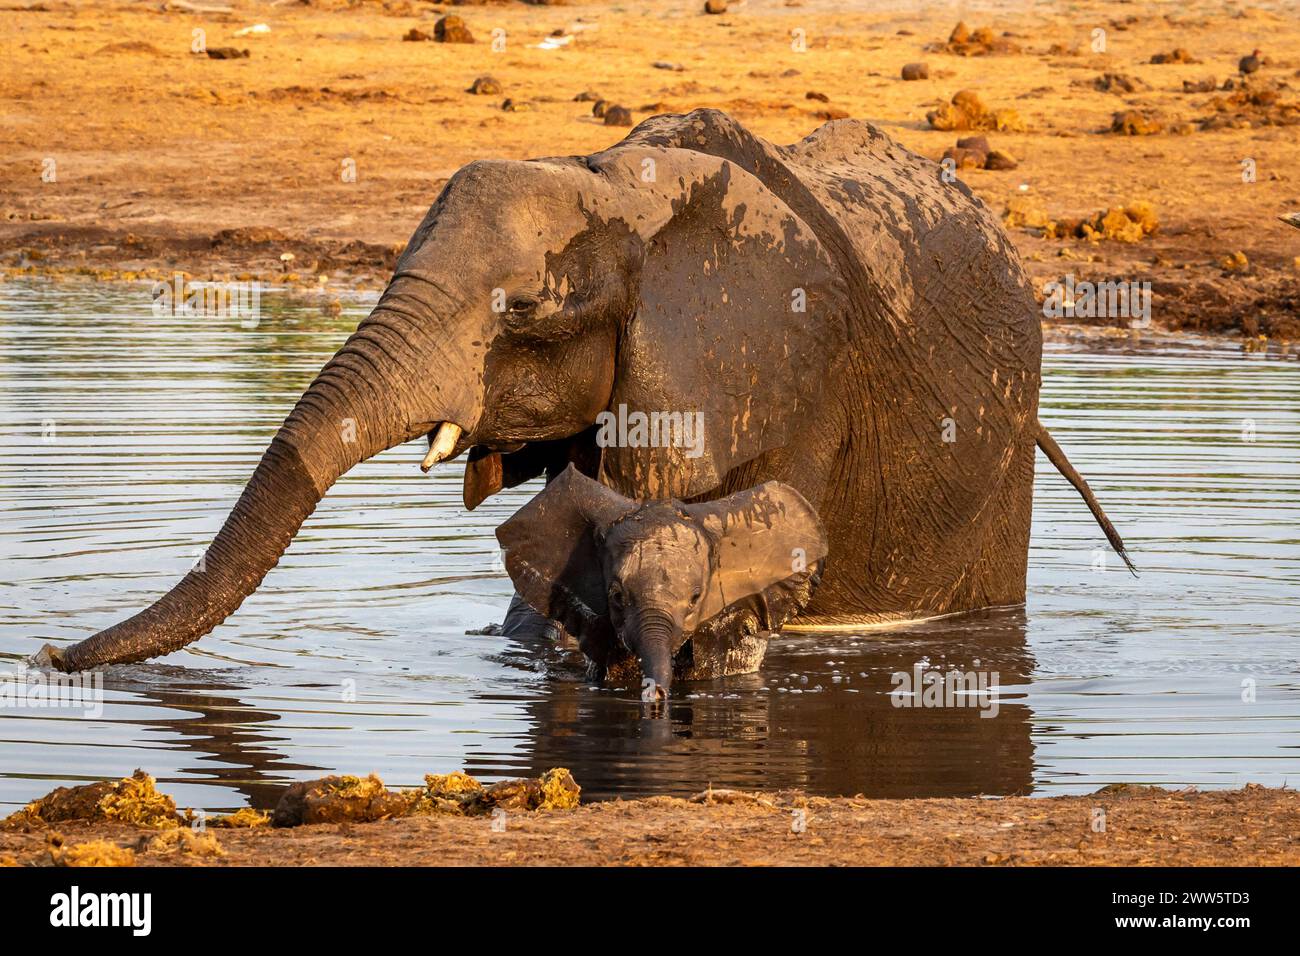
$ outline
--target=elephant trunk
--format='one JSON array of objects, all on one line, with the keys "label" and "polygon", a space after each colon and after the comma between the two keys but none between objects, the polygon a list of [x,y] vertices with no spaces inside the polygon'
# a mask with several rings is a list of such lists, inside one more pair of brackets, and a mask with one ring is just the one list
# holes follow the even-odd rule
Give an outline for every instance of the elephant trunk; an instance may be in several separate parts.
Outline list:
[{"label": "elephant trunk", "polygon": [[200,561],[179,583],[147,609],[66,649],[46,647],[52,665],[63,671],[78,671],[101,665],[139,661],[175,651],[203,636],[233,613],[277,563],[302,525],[334,482],[351,467],[386,449],[426,433],[452,415],[431,419],[411,415],[411,408],[439,409],[429,394],[420,395],[421,376],[416,365],[417,348],[397,331],[401,316],[385,315],[382,302],[317,376],[274,437],[226,521]]},{"label": "elephant trunk", "polygon": [[673,674],[673,645],[678,629],[670,615],[664,612],[648,610],[640,615],[638,632],[634,644],[641,669],[643,693],[647,699],[665,699],[671,686]]}]

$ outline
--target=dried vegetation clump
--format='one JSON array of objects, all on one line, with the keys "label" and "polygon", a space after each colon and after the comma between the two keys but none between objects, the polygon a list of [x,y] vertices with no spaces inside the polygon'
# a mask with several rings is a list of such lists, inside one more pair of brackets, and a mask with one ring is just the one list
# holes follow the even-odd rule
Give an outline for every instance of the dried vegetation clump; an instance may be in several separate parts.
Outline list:
[{"label": "dried vegetation clump", "polygon": [[[245,829],[323,823],[368,822],[420,814],[449,813],[459,815],[488,814],[498,808],[512,812],[577,808],[581,791],[569,770],[555,767],[538,778],[509,780],[486,786],[464,772],[426,776],[424,787],[408,790],[389,790],[378,776],[330,776],[289,786],[271,815],[248,807],[208,821],[214,829]],[[165,831],[141,849],[150,852],[173,852],[216,857],[224,854],[216,836],[189,826],[199,819],[192,811],[178,812],[173,798],[156,790],[154,778],[138,769],[130,778],[69,788],[58,788],[0,822],[3,829],[28,832],[59,823],[119,823]],[[59,865],[131,865],[122,854],[105,846],[65,847],[59,834],[50,834],[50,862]]]},{"label": "dried vegetation clump", "polygon": [[208,822],[208,826],[216,828],[230,829],[253,828],[270,825],[271,819],[269,814],[250,807],[244,807],[232,814],[215,817]]},{"label": "dried vegetation clump", "polygon": [[1245,129],[1273,126],[1287,126],[1300,124],[1300,101],[1286,96],[1292,89],[1284,82],[1273,82],[1249,80],[1229,80],[1223,85],[1224,94],[1211,99],[1208,105],[1214,112],[1198,121],[1201,130],[1226,129]]},{"label": "dried vegetation clump", "polygon": [[928,50],[962,56],[1010,55],[1021,52],[1021,48],[1004,34],[998,35],[992,27],[985,26],[972,30],[963,22],[958,22],[945,43],[930,44]]},{"label": "dried vegetation clump", "polygon": [[1132,94],[1150,90],[1149,84],[1139,78],[1126,74],[1107,72],[1090,80],[1074,80],[1071,85],[1090,87],[1098,91],[1119,94]]},{"label": "dried vegetation clump", "polygon": [[40,827],[65,821],[118,822],[159,829],[175,828],[187,822],[187,818],[178,813],[174,799],[156,790],[155,779],[138,768],[132,775],[115,783],[106,781],[70,788],[59,788],[11,815],[0,824],[7,828]]},{"label": "dried vegetation clump", "polygon": [[989,109],[974,90],[962,90],[955,94],[950,102],[942,104],[936,109],[927,114],[927,120],[934,129],[948,131],[979,131],[1024,132],[1026,127],[1018,112],[1013,109]]},{"label": "dried vegetation clump", "polygon": [[1168,52],[1157,53],[1151,57],[1150,63],[1158,65],[1185,64],[1197,64],[1202,62],[1184,48],[1175,48]]},{"label": "dried vegetation clump", "polygon": [[334,776],[295,784],[285,793],[271,818],[275,827],[286,827],[315,823],[368,822],[416,814],[450,813],[460,815],[487,815],[497,808],[520,811],[571,809],[578,805],[580,788],[567,769],[553,768],[539,778],[503,781],[487,787],[464,772],[426,776],[424,787],[411,790],[388,791],[379,777]]},{"label": "dried vegetation clump", "polygon": [[145,851],[154,854],[185,854],[197,857],[219,858],[226,855],[215,833],[199,831],[188,828],[180,828],[166,831],[151,839],[145,846]]},{"label": "dried vegetation clump", "polygon": [[1008,151],[992,148],[984,135],[959,138],[956,145],[945,150],[942,160],[951,160],[957,169],[973,168],[999,171],[1016,169],[1019,163]]},{"label": "dried vegetation clump", "polygon": [[1192,123],[1179,120],[1171,121],[1167,120],[1157,113],[1143,110],[1130,109],[1113,113],[1111,126],[1105,131],[1124,136],[1144,136],[1165,133],[1176,135],[1188,135],[1196,131],[1196,126]]},{"label": "dried vegetation clump", "polygon": [[1136,201],[1121,207],[1113,207],[1100,211],[1089,217],[1051,217],[1038,199],[1030,197],[1012,197],[1003,215],[1003,222],[1009,228],[1019,228],[1039,232],[1047,239],[1079,238],[1094,242],[1105,240],[1128,243],[1135,243],[1156,233],[1159,227],[1159,220],[1153,205],[1145,201]]},{"label": "dried vegetation clump", "polygon": [[69,844],[60,833],[53,832],[48,835],[43,852],[27,865],[66,867],[133,867],[136,863],[136,854],[133,848],[120,846],[110,840],[102,839]]}]

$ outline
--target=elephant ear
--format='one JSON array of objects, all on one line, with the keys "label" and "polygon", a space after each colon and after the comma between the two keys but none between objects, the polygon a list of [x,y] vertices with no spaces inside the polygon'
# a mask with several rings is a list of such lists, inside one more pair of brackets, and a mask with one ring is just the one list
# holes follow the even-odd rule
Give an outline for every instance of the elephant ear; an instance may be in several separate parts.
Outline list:
[{"label": "elephant ear", "polygon": [[539,613],[558,622],[580,639],[600,627],[607,614],[607,595],[597,534],[610,524],[636,508],[637,504],[580,472],[571,464],[495,532],[504,553],[506,569],[520,596]]},{"label": "elephant ear", "polygon": [[[637,498],[693,498],[718,487],[729,470],[792,441],[800,430],[813,427],[829,365],[840,357],[847,332],[843,288],[826,252],[809,226],[754,176],[730,161],[682,149],[659,150],[657,183],[638,187],[661,192],[658,199],[670,212],[645,241],[635,310],[620,341],[619,369],[608,415],[627,417],[626,440],[604,442],[603,475],[614,488]],[[638,413],[650,419],[649,441],[633,438]],[[654,415],[662,415],[657,442]],[[685,426],[673,434],[676,414]]]},{"label": "elephant ear", "polygon": [[736,602],[801,573],[815,571],[815,565],[826,556],[828,549],[825,531],[814,509],[798,491],[783,483],[772,481],[715,501],[685,505],[686,512],[702,525],[714,540],[714,564],[709,588],[701,599],[699,619],[704,622]]}]

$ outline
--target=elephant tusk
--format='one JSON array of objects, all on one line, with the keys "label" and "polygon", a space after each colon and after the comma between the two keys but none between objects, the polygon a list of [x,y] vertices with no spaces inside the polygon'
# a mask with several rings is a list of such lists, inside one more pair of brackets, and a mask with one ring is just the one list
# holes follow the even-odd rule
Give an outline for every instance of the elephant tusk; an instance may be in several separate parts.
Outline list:
[{"label": "elephant tusk", "polygon": [[456,424],[449,422],[443,422],[438,428],[430,444],[429,450],[421,464],[421,470],[426,473],[437,463],[446,459],[450,456],[462,434],[462,429]]}]

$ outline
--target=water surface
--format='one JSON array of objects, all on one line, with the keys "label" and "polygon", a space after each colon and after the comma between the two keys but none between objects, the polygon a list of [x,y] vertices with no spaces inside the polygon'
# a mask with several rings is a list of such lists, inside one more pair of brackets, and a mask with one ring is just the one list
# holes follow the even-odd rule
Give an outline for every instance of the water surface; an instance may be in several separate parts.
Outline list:
[{"label": "water surface", "polygon": [[[102,715],[27,707],[0,709],[0,814],[54,787],[149,769],[182,804],[216,809],[272,805],[282,784],[331,772],[377,772],[391,785],[417,785],[424,774],[463,767],[489,780],[569,766],[590,797],[691,792],[713,787],[800,787],[817,793],[904,796],[1086,792],[1114,782],[1227,787],[1300,781],[1300,683],[1297,679],[1297,626],[1300,621],[1300,362],[1247,356],[1230,346],[1096,351],[1048,347],[1042,415],[1121,528],[1143,573],[1136,580],[1122,570],[1078,497],[1040,456],[1027,606],[861,633],[788,635],[773,644],[762,674],[676,688],[668,720],[646,719],[632,693],[591,688],[563,655],[464,632],[499,619],[511,593],[491,532],[536,489],[522,487],[465,512],[458,466],[421,475],[416,445],[391,450],[355,470],[333,489],[261,590],[228,623],[186,650],[156,662],[109,669]],[[148,288],[7,283],[0,291],[0,670],[13,670],[45,641],[75,641],[144,607],[182,575],[210,540],[299,391],[367,310],[361,303],[330,319],[313,299],[264,294],[261,325],[150,315]],[[998,674],[997,716],[982,717],[979,707],[896,708],[890,675],[916,665]]]}]

